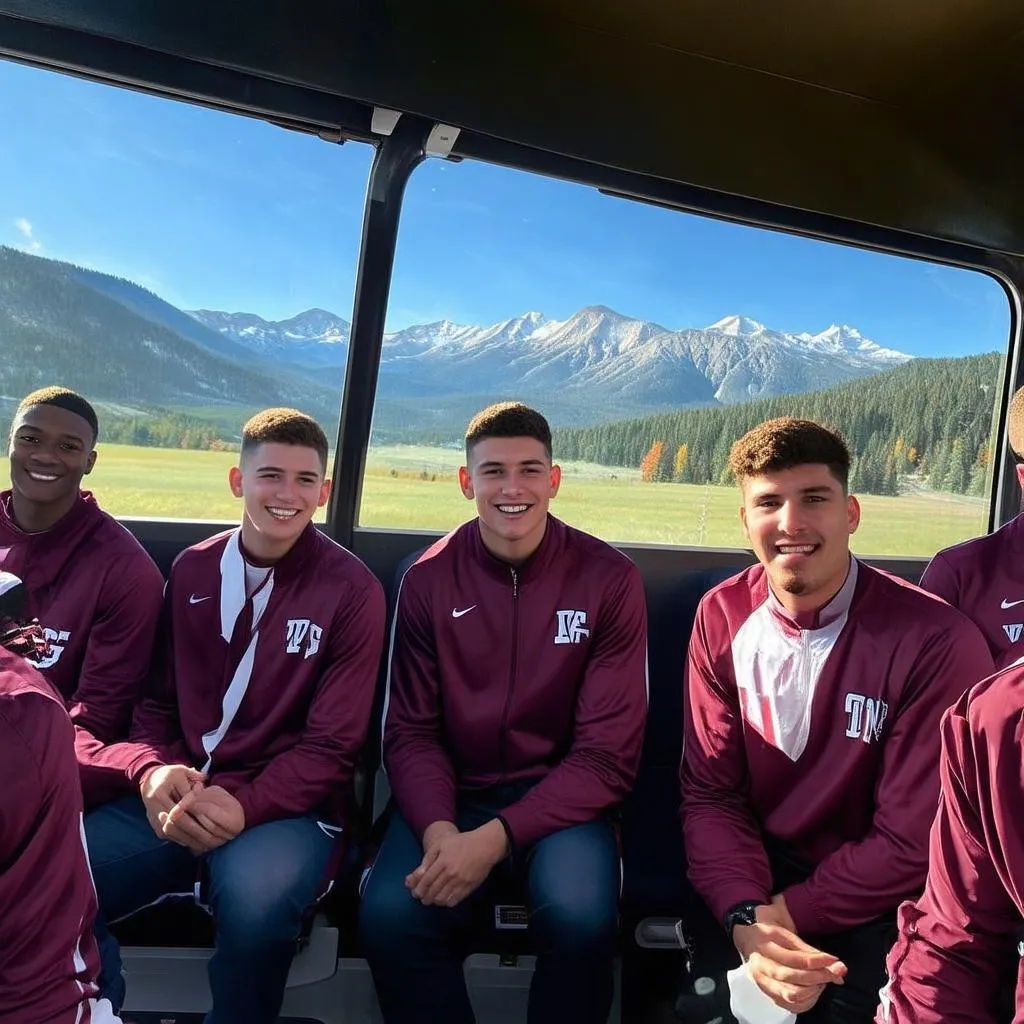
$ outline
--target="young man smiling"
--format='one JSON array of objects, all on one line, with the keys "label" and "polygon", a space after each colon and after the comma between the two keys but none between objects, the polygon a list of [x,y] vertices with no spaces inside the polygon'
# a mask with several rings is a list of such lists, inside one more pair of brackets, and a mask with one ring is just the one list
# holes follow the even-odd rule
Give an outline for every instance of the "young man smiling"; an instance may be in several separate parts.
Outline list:
[{"label": "young man smiling", "polygon": [[530,928],[539,954],[529,1001],[529,1024],[605,1024],[610,1007],[620,872],[612,813],[631,787],[638,765],[646,716],[646,610],[641,578],[634,564],[612,547],[551,517],[547,508],[560,487],[560,469],[552,463],[550,428],[542,415],[518,402],[486,408],[471,421],[466,434],[466,464],[458,472],[462,493],[476,504],[477,517],[431,546],[403,576],[396,607],[383,738],[384,760],[396,807],[362,896],[361,933],[386,1024],[467,1024],[474,1019],[462,973],[463,941],[494,869],[516,872],[526,884]]},{"label": "young man smiling", "polygon": [[[164,646],[154,672],[153,689],[135,715],[130,742],[116,748],[123,770],[141,794],[110,804],[86,818],[86,829],[101,909],[107,921],[118,920],[169,893],[190,892],[202,876],[216,926],[216,951],[208,967],[213,1001],[206,1024],[276,1022],[303,915],[326,886],[338,850],[357,752],[365,739],[383,644],[385,609],[382,587],[361,561],[315,529],[310,520],[328,498],[327,439],[314,420],[294,410],[273,408],[255,416],[243,428],[239,465],[230,471],[231,492],[243,501],[242,526],[184,550],[173,565],[164,604]],[[105,939],[105,976],[116,979],[110,938]]]},{"label": "young man smiling", "polygon": [[126,737],[132,713],[149,666],[162,599],[163,577],[146,552],[127,530],[99,508],[91,493],[81,491],[81,481],[96,465],[97,416],[92,406],[81,396],[65,388],[49,387],[28,394],[16,410],[10,437],[11,490],[0,495],[0,568],[23,579],[29,595],[28,614],[41,621],[51,652],[38,667],[63,697],[73,722],[87,808],[126,792],[123,777],[104,768],[104,746]]},{"label": "young man smiling", "polygon": [[885,977],[884,958],[895,936],[895,912],[901,901],[920,892],[925,878],[928,833],[938,796],[939,719],[970,682],[990,673],[992,662],[983,636],[965,616],[932,596],[852,557],[848,541],[861,520],[858,501],[846,492],[850,455],[841,436],[811,421],[783,418],[765,422],[735,443],[729,463],[742,489],[741,521],[759,563],[712,589],[699,606],[690,644],[685,699],[685,742],[681,771],[683,824],[690,879],[723,926],[761,989],[780,1005],[817,1024],[870,1024]]}]

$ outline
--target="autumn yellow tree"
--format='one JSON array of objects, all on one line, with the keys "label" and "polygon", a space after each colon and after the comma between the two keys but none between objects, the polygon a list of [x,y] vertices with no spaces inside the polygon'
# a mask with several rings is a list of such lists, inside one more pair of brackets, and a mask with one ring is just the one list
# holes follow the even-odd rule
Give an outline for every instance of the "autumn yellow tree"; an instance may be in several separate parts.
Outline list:
[{"label": "autumn yellow tree", "polygon": [[665,448],[665,442],[661,440],[655,440],[641,460],[640,465],[641,481],[646,482],[651,482],[658,479],[658,472]]},{"label": "autumn yellow tree", "polygon": [[678,482],[682,482],[682,476],[687,462],[688,454],[688,445],[685,443],[679,445],[675,455],[673,467],[673,479]]}]

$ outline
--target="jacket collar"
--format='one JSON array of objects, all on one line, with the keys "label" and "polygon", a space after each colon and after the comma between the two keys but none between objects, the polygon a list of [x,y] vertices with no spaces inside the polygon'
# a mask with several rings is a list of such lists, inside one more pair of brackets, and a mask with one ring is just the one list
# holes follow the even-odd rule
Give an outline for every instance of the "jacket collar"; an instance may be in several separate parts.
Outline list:
[{"label": "jacket collar", "polygon": [[[317,529],[311,521],[304,529],[288,552],[271,565],[276,582],[285,583],[299,575],[306,563],[312,556],[320,541]],[[241,538],[241,528],[239,527],[229,533],[227,543],[236,549],[240,567],[242,567]]]},{"label": "jacket collar", "polygon": [[0,550],[5,549],[4,566],[23,580],[30,594],[29,607],[32,614],[36,613],[35,603],[37,595],[56,580],[66,565],[106,518],[91,492],[82,492],[72,507],[51,529],[37,533],[26,533],[16,525],[10,513],[11,491],[0,493]]},{"label": "jacket collar", "polygon": [[851,553],[847,576],[839,591],[823,606],[812,611],[794,614],[785,609],[774,593],[765,573],[768,592],[768,605],[773,616],[787,632],[811,631],[825,628],[848,613],[855,593],[859,574],[859,562]]},{"label": "jacket collar", "polygon": [[511,583],[514,568],[520,585],[543,573],[564,547],[568,526],[549,513],[543,537],[536,551],[521,566],[514,566],[491,553],[484,544],[479,525],[479,519],[471,520],[462,527],[469,535],[470,548],[474,558],[483,569],[496,579],[504,583]]},{"label": "jacket collar", "polygon": [[12,511],[12,491],[9,489],[0,493],[0,527],[19,538],[46,537],[50,540],[62,540],[75,534],[82,528],[101,518],[102,512],[92,492],[88,491],[80,491],[77,499],[68,512],[49,529],[38,533],[28,533],[20,529],[14,521]]}]

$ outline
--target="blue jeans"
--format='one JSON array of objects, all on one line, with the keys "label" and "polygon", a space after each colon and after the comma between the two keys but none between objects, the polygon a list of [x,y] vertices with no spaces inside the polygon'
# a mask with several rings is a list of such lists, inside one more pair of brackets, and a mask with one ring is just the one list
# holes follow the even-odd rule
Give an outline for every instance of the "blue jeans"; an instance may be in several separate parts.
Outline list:
[{"label": "blue jeans", "polygon": [[110,998],[116,1013],[124,999],[119,950],[105,923],[123,918],[172,893],[192,894],[202,868],[208,877],[207,898],[215,921],[215,950],[208,967],[213,1006],[205,1019],[206,1024],[275,1024],[304,915],[319,894],[336,842],[312,817],[280,820],[256,826],[199,859],[185,848],[157,837],[148,823],[140,797],[131,796],[100,807],[85,818],[87,845],[101,910],[96,929],[102,958],[101,995]]},{"label": "blue jeans", "polygon": [[[405,821],[396,810],[368,878],[360,907],[360,934],[386,1024],[473,1024],[474,1018],[461,967],[476,905],[485,899],[497,871],[512,870],[525,880],[530,931],[538,956],[529,997],[528,1024],[605,1024],[610,1012],[620,884],[619,856],[614,832],[608,821],[596,821],[554,833],[535,844],[517,864],[501,864],[477,891],[453,909],[423,905],[409,894],[403,879],[420,864],[424,851]],[[462,800],[457,812],[458,827],[464,832],[484,823],[524,792],[524,787],[505,787]]]}]

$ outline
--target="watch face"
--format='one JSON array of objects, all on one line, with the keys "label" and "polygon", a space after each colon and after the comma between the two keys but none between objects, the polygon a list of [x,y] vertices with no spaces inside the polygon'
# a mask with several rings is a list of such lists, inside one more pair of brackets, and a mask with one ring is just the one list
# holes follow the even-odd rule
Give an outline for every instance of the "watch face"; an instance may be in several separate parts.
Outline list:
[{"label": "watch face", "polygon": [[752,925],[756,923],[756,911],[758,904],[752,903],[747,903],[734,907],[727,913],[726,918],[727,930],[731,931],[734,926],[739,925]]}]

